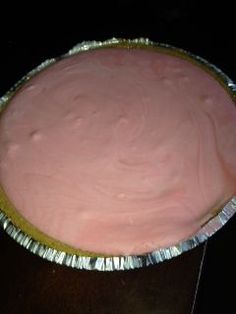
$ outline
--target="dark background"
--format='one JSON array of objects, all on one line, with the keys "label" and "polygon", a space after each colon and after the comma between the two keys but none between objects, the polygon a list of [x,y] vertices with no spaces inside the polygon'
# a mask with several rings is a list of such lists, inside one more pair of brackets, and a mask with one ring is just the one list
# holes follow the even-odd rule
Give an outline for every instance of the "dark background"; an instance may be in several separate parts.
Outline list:
[{"label": "dark background", "polygon": [[[74,6],[68,3],[63,6],[59,3],[49,10],[48,6],[33,4],[29,13],[22,5],[18,8],[14,5],[9,9],[2,8],[2,17],[0,31],[0,74],[0,96],[9,89],[18,79],[45,59],[59,55],[65,52],[77,43],[86,40],[102,40],[114,37],[128,38],[147,37],[153,40],[170,44],[190,51],[207,59],[219,67],[236,81],[236,63],[235,58],[236,54],[235,35],[235,13],[230,3],[226,1],[219,3],[207,1],[204,3],[192,1],[172,1],[164,2],[146,0],[141,2],[125,1],[90,3],[85,6]],[[196,313],[206,314],[213,313],[235,313],[235,308],[232,288],[236,278],[236,259],[233,254],[234,246],[236,219],[234,218],[222,230],[209,241],[204,264],[196,306]],[[0,268],[2,255],[0,246]],[[11,298],[10,293],[6,297]],[[11,270],[6,268],[6,272]]]}]

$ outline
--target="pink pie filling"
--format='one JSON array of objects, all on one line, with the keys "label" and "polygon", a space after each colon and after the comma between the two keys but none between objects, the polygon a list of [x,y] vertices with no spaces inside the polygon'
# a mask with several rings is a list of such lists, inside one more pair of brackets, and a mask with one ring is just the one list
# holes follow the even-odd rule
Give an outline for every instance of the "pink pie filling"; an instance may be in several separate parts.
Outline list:
[{"label": "pink pie filling", "polygon": [[176,244],[194,234],[219,206],[236,194],[236,111],[235,104],[223,87],[200,67],[180,58],[157,52],[138,49],[116,49],[112,48],[87,52],[61,60],[31,79],[19,90],[2,115],[0,121],[0,182],[7,195],[23,217],[44,233],[76,248],[97,253],[118,254],[139,254]]}]

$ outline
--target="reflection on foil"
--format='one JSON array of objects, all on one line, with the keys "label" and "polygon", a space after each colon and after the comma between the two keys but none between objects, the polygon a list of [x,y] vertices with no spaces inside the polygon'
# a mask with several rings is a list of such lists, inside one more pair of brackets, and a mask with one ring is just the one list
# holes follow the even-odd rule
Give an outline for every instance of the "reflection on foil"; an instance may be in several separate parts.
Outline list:
[{"label": "reflection on foil", "polygon": [[0,225],[7,233],[11,237],[21,245],[26,248],[31,252],[49,261],[79,269],[94,270],[106,271],[134,269],[151,265],[173,258],[195,247],[206,240],[222,227],[236,212],[236,197],[234,197],[226,204],[221,212],[211,220],[194,236],[190,239],[182,242],[177,245],[164,249],[157,250],[145,255],[135,256],[92,257],[86,256],[81,256],[74,254],[70,254],[48,247],[41,243],[33,239],[28,235],[23,232],[13,224],[11,220],[0,210]]}]

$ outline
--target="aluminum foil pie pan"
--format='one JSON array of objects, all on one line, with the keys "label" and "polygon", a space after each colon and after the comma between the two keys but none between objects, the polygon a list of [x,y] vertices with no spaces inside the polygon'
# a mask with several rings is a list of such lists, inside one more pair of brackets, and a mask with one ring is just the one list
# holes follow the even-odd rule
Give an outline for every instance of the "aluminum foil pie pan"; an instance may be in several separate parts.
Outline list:
[{"label": "aluminum foil pie pan", "polygon": [[[236,196],[232,197],[223,207],[218,209],[214,216],[204,224],[198,232],[194,236],[171,247],[159,249],[144,255],[116,256],[104,256],[83,252],[73,248],[47,236],[26,221],[12,206],[4,193],[0,187],[0,225],[6,232],[11,237],[17,242],[31,252],[49,261],[74,268],[79,269],[106,271],[122,270],[126,270],[143,267],[159,263],[177,256],[195,247],[205,241],[221,228],[236,212]],[[31,71],[13,86],[0,100],[0,111],[6,106],[19,88],[32,77],[47,67],[61,59],[87,50],[112,47],[139,48],[156,48],[165,50],[196,63],[214,76],[225,88],[233,99],[235,99],[236,93],[236,86],[230,78],[222,72],[219,68],[200,57],[185,51],[166,44],[156,43],[144,38],[129,40],[113,38],[102,42],[96,41],[82,42],[74,47],[67,53],[60,57],[47,60]]]}]

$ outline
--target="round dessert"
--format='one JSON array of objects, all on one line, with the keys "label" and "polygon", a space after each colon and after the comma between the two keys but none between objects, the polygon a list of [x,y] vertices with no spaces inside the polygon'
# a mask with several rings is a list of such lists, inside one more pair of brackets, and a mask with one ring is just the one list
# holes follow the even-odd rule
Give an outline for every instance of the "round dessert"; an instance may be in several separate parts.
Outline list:
[{"label": "round dessert", "polygon": [[236,108],[233,100],[221,84],[200,66],[182,58],[158,50],[115,48],[102,48],[63,58],[33,77],[19,89],[3,112],[0,119],[0,184],[10,201],[23,218],[46,235],[79,250],[103,254],[119,255],[140,254],[174,245],[196,233],[236,192]]}]

